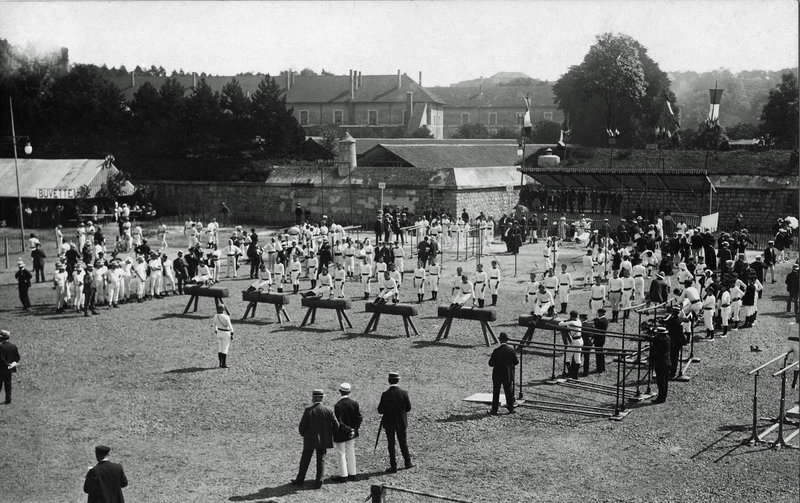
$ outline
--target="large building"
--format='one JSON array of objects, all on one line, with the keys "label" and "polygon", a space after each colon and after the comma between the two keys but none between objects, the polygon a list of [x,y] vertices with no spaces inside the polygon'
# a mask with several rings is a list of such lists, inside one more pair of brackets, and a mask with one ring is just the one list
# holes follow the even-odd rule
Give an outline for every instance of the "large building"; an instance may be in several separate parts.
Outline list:
[{"label": "large building", "polygon": [[428,89],[445,102],[444,131],[445,138],[451,137],[460,126],[468,124],[480,124],[485,126],[492,134],[503,128],[518,129],[523,125],[525,109],[524,97],[529,95],[532,105],[531,122],[550,121],[562,123],[564,119],[563,112],[557,108],[550,83],[544,82],[539,84],[526,86],[506,85],[481,85],[474,87],[453,86],[445,87],[432,87]]},{"label": "large building", "polygon": [[[365,75],[352,69],[348,75],[301,75],[289,70],[274,78],[284,92],[287,104],[294,109],[294,114],[299,123],[308,131],[318,126],[338,126],[360,131],[359,136],[381,137],[390,132],[409,134],[424,126],[428,128],[435,138],[443,138],[444,124],[444,102],[398,69],[397,75]],[[215,92],[221,92],[224,86],[234,78],[239,82],[246,96],[251,97],[263,79],[264,75],[244,75],[233,77],[206,76],[205,81]],[[137,76],[131,73],[128,77],[111,78],[127,100],[132,100],[137,90],[147,81],[158,89],[168,77]],[[189,94],[200,79],[197,75],[182,75],[174,77]]]}]

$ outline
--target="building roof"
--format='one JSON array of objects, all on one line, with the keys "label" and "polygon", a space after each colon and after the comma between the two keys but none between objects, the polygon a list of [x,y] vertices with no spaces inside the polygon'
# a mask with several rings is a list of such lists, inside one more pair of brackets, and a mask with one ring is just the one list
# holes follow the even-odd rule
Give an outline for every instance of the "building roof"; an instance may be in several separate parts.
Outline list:
[{"label": "building roof", "polygon": [[[74,192],[85,184],[90,189],[89,198],[95,197],[102,185],[107,179],[109,175],[119,173],[118,169],[111,163],[107,163],[102,159],[18,159],[20,193],[23,198],[36,198],[42,196],[48,199],[64,199],[74,197]],[[0,179],[7,182],[0,185],[0,197],[17,197],[15,177],[14,159],[0,159]],[[38,189],[68,189],[60,192],[63,197],[54,197],[54,192],[46,192],[40,195]],[[135,193],[135,187],[127,181],[124,190],[125,196]],[[68,197],[67,192],[73,195]]]},{"label": "building roof", "polygon": [[412,145],[412,144],[425,145],[503,145],[507,147],[516,149],[517,141],[510,139],[444,139],[422,138],[356,138],[356,152],[359,157],[377,145]]},{"label": "building roof", "polygon": [[436,144],[412,143],[410,144],[383,144],[377,145],[362,155],[359,164],[365,166],[399,166],[423,168],[452,168],[514,166],[518,160],[516,143],[479,145],[469,144]]},{"label": "building roof", "polygon": [[[272,168],[266,181],[266,185],[308,187],[322,190],[333,187],[348,187],[351,181],[354,187],[378,187],[378,183],[385,183],[387,187],[403,187],[419,189],[465,189],[496,188],[520,185],[520,175],[513,166],[482,168],[430,168],[408,167],[401,169],[393,167],[356,167],[349,176],[339,176],[336,167],[312,166],[276,166]],[[322,172],[322,182],[319,176]]]},{"label": "building roof", "polygon": [[[333,103],[350,101],[350,76],[320,75],[306,75],[293,74],[293,82],[288,91],[286,73],[272,77],[285,94],[288,103]],[[405,102],[406,92],[411,91],[415,102],[423,102],[444,103],[435,94],[420,86],[407,75],[402,74],[400,78],[401,85],[398,89],[398,75],[361,75],[361,88],[354,91],[354,102]],[[169,77],[137,76],[128,76],[107,78],[123,92],[124,98],[131,101],[136,91],[147,81],[158,90],[168,78],[175,78],[183,87],[187,95],[191,92],[195,79],[200,80],[201,76],[183,75]],[[239,82],[245,95],[254,94],[265,75],[251,75],[223,76],[206,76],[205,81],[213,91],[222,92],[223,87],[234,78]]]},{"label": "building roof", "polygon": [[506,108],[517,108],[521,111],[525,111],[524,96],[530,95],[534,109],[538,106],[556,107],[551,85],[549,83],[539,85],[528,86],[450,87],[432,87],[428,89],[441,98],[449,108],[470,108],[483,107]]}]

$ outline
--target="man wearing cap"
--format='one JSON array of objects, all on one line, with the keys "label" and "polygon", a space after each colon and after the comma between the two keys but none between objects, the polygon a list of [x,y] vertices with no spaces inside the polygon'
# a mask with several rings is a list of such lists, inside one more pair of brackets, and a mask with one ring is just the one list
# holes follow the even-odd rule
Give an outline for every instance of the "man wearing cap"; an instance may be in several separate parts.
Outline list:
[{"label": "man wearing cap", "polygon": [[392,473],[397,473],[396,444],[398,442],[404,460],[406,470],[413,467],[407,443],[407,414],[411,409],[408,393],[398,386],[400,375],[396,372],[390,372],[388,379],[390,385],[389,389],[382,394],[378,407],[378,412],[382,415],[381,426],[385,429],[391,466],[385,472]]},{"label": "man wearing cap", "polygon": [[70,298],[65,264],[59,262],[56,267],[57,270],[54,276],[53,282],[56,293],[56,313],[62,313],[67,305]]},{"label": "man wearing cap", "polygon": [[339,423],[339,427],[334,434],[334,446],[339,464],[338,476],[335,480],[341,482],[348,480],[356,480],[357,469],[354,446],[355,440],[358,436],[363,419],[359,409],[359,404],[350,397],[352,386],[344,381],[339,388],[340,397],[334,407],[335,416]]},{"label": "man wearing cap", "polygon": [[670,358],[670,336],[667,328],[659,326],[652,335],[650,346],[650,350],[649,359],[656,374],[655,378],[658,389],[658,393],[653,402],[657,404],[666,402],[671,363]]},{"label": "man wearing cap", "polygon": [[127,487],[128,481],[121,465],[108,460],[108,455],[111,448],[101,445],[95,446],[95,454],[98,462],[95,466],[90,468],[85,477],[84,492],[88,494],[88,503],[124,503],[124,498],[122,492],[122,488]]},{"label": "man wearing cap", "polygon": [[214,333],[217,339],[219,366],[221,368],[227,368],[226,360],[231,341],[233,341],[234,333],[231,321],[229,315],[225,313],[225,306],[219,305],[213,321]]},{"label": "man wearing cap", "polygon": [[333,410],[321,403],[324,397],[324,390],[315,388],[312,393],[312,405],[305,409],[299,425],[299,432],[303,437],[303,448],[297,477],[290,482],[294,485],[302,486],[313,454],[316,453],[316,469],[315,488],[321,488],[324,475],[326,449],[334,447],[333,440],[334,434],[340,427]]},{"label": "man wearing cap", "polygon": [[12,384],[12,373],[16,371],[16,367],[20,359],[18,349],[15,344],[8,342],[11,334],[9,330],[0,330],[0,389],[5,388],[5,404],[11,404]]},{"label": "man wearing cap", "polygon": [[510,413],[514,413],[514,395],[513,386],[515,371],[515,367],[519,362],[515,351],[507,344],[508,340],[508,336],[505,332],[501,332],[499,336],[500,347],[499,345],[492,353],[488,364],[492,369],[493,392],[491,409],[489,414],[496,415],[499,407],[499,397],[501,385],[505,394],[506,407]]},{"label": "man wearing cap", "polygon": [[32,274],[26,269],[25,264],[20,258],[18,262],[18,271],[14,274],[18,282],[18,291],[23,310],[28,310],[30,307],[30,301],[28,291],[31,286]]}]

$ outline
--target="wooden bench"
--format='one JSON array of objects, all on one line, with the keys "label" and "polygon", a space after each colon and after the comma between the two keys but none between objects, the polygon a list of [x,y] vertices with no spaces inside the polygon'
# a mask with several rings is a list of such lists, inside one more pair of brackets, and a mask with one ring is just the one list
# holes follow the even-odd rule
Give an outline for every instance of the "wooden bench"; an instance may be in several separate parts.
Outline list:
[{"label": "wooden bench", "polygon": [[487,347],[491,345],[489,339],[489,334],[495,343],[499,343],[489,322],[496,321],[496,311],[492,309],[480,308],[461,308],[452,310],[447,306],[438,306],[438,317],[445,319],[437,335],[435,342],[448,337],[453,319],[475,320],[479,320]]},{"label": "wooden bench", "polygon": [[308,308],[305,316],[301,324],[301,327],[315,323],[316,313],[317,309],[332,309],[336,311],[337,317],[341,330],[345,331],[343,320],[347,323],[348,327],[352,329],[352,325],[345,311],[351,309],[352,304],[350,299],[326,299],[315,297],[304,297],[301,301],[301,305]]},{"label": "wooden bench", "polygon": [[409,328],[410,326],[415,335],[419,335],[417,330],[411,317],[419,315],[416,307],[408,304],[376,304],[368,301],[365,305],[365,312],[369,313],[373,313],[368,323],[364,333],[374,332],[377,328],[381,314],[389,315],[402,316],[406,336],[410,338]]},{"label": "wooden bench", "polygon": [[282,324],[282,315],[288,323],[291,321],[283,306],[290,304],[290,296],[287,294],[281,294],[267,293],[255,291],[242,291],[242,300],[249,303],[242,319],[246,319],[249,314],[251,318],[255,316],[256,309],[259,302],[274,305],[278,323]]},{"label": "wooden bench", "polygon": [[183,314],[187,313],[194,302],[194,307],[193,312],[197,312],[199,297],[210,297],[214,299],[215,305],[217,307],[222,306],[226,314],[230,315],[230,313],[225,305],[220,299],[228,298],[229,292],[227,288],[216,286],[195,285],[184,286],[184,293],[191,295]]}]

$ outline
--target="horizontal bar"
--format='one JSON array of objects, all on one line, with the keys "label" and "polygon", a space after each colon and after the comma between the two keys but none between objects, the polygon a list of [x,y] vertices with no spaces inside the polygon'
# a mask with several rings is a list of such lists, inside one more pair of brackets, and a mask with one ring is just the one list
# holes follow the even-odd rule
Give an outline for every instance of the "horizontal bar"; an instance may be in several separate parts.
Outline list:
[{"label": "horizontal bar", "polygon": [[800,363],[800,362],[796,361],[771,375],[774,377],[784,373],[796,366]]},{"label": "horizontal bar", "polygon": [[748,372],[748,375],[751,375],[760,370],[768,366],[781,358],[782,358],[788,355],[788,352],[785,352],[774,358],[768,362]]},{"label": "horizontal bar", "polygon": [[521,404],[518,406],[526,406],[532,408],[536,408],[544,410],[551,411],[566,413],[575,413],[587,415],[610,417],[614,415],[610,410],[605,412],[586,410],[567,410],[559,408],[555,406],[541,405],[529,404],[526,402],[525,404]]},{"label": "horizontal bar", "polygon": [[609,411],[612,410],[608,407],[599,407],[595,406],[583,405],[575,403],[562,402],[558,402],[543,400],[530,399],[526,398],[523,404],[538,403],[557,406],[572,407],[584,408],[597,410],[604,411]]}]

